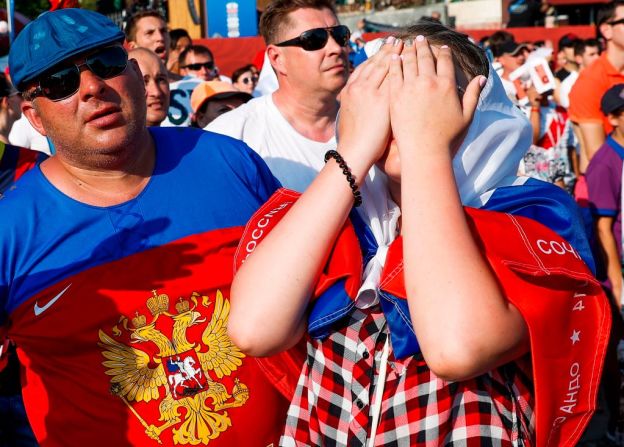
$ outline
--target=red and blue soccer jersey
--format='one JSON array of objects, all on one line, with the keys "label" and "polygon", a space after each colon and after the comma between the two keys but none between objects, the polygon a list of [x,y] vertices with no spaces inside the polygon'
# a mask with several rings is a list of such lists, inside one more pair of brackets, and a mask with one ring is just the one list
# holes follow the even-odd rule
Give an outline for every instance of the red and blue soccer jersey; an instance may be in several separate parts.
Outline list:
[{"label": "red and blue soccer jersey", "polygon": [[51,185],[39,169],[30,170],[0,202],[0,276],[0,296],[3,325],[16,344],[23,367],[23,393],[28,415],[41,446],[155,446],[160,445],[267,446],[278,441],[288,403],[267,378],[257,360],[246,356],[228,339],[229,291],[233,273],[233,256],[246,221],[279,185],[262,161],[240,141],[188,128],[150,129],[157,146],[155,172],[142,192],[133,200],[111,207],[95,207],[71,199]]}]

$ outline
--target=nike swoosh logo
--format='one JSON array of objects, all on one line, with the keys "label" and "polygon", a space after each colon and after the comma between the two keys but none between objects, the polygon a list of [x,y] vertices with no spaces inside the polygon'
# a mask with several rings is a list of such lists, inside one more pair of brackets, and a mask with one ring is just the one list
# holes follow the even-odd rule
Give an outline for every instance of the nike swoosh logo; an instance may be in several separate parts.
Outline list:
[{"label": "nike swoosh logo", "polygon": [[39,306],[37,302],[35,303],[34,308],[34,312],[35,316],[39,316],[49,308],[70,288],[72,284],[70,284],[52,299],[45,305],[41,307]]}]

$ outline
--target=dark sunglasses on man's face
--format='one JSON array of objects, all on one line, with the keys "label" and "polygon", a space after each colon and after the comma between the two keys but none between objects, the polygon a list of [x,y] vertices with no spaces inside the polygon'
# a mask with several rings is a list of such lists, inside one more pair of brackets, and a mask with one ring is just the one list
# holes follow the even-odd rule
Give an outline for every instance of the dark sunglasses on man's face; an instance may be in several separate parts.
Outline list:
[{"label": "dark sunglasses on man's face", "polygon": [[124,72],[128,62],[128,56],[125,50],[119,46],[114,46],[105,48],[97,52],[86,56],[84,62],[80,64],[73,64],[68,66],[66,63],[57,66],[41,76],[35,89],[26,95],[30,101],[39,96],[43,96],[53,101],[58,101],[70,97],[78,91],[80,84],[81,74],[81,68],[86,67],[95,75],[101,79],[106,80],[117,76]]},{"label": "dark sunglasses on man's face", "polygon": [[210,62],[198,63],[188,64],[180,68],[183,68],[188,69],[194,71],[198,71],[202,68],[204,68],[210,71],[214,69],[214,62],[212,61],[208,61]]},{"label": "dark sunglasses on man's face", "polygon": [[300,34],[298,37],[277,44],[275,45],[280,47],[291,46],[296,46],[308,51],[315,51],[324,48],[328,41],[330,34],[339,46],[346,46],[350,37],[350,31],[348,27],[344,25],[335,26],[326,28],[316,28],[308,30]]},{"label": "dark sunglasses on man's face", "polygon": [[609,25],[613,26],[621,24],[624,24],[624,18],[613,21],[607,22]]}]

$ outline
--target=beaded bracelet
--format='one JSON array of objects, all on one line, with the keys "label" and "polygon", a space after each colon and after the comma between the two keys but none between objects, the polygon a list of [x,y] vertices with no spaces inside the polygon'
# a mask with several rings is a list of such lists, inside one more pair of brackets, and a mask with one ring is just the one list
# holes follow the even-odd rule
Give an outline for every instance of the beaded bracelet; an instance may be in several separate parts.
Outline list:
[{"label": "beaded bracelet", "polygon": [[331,158],[335,159],[338,165],[342,170],[343,173],[346,177],[352,191],[354,198],[354,207],[359,207],[362,203],[362,199],[361,194],[355,182],[355,178],[354,178],[350,169],[341,155],[335,150],[330,150],[326,152],[324,157],[325,163]]}]

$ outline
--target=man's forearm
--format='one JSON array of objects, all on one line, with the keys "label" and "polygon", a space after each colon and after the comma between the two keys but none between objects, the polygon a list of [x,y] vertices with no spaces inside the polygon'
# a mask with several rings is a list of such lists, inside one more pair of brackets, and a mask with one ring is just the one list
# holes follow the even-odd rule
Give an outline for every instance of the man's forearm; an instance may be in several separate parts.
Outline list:
[{"label": "man's forearm", "polygon": [[579,126],[582,136],[583,143],[582,148],[584,148],[587,159],[589,162],[605,141],[606,137],[604,129],[601,123],[592,123],[580,123]]}]

